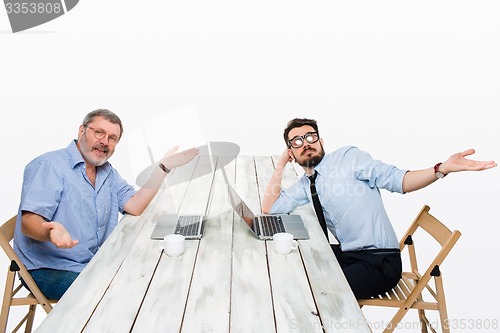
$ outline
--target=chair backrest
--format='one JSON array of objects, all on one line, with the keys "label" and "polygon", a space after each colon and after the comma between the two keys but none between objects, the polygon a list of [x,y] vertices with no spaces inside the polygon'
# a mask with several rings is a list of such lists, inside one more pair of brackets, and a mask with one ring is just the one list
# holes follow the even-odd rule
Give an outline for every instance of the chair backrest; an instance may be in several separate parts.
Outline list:
[{"label": "chair backrest", "polygon": [[[2,225],[0,227],[0,245],[10,261],[9,273],[15,275],[13,273],[17,272],[29,288],[33,297],[13,298],[14,296],[21,287],[19,286],[14,288],[14,280],[7,281],[5,289],[4,302],[2,306],[2,324],[6,324],[7,320],[9,305],[27,305],[35,303],[36,304],[40,304],[47,314],[53,309],[51,303],[55,303],[55,301],[49,301],[40,290],[22,262],[21,261],[15,252],[11,244],[14,237],[17,216],[14,216]],[[6,299],[7,295],[11,295],[10,299]],[[33,302],[33,298],[37,301]]]},{"label": "chair backrest", "polygon": [[400,242],[400,249],[403,250],[407,245],[408,249],[412,271],[417,272],[418,268],[413,236],[420,227],[422,229],[440,244],[441,249],[433,259],[423,276],[427,273],[432,273],[429,275],[436,276],[439,272],[439,268],[442,263],[462,234],[457,230],[453,231],[453,232],[436,218],[429,213],[430,207],[426,205],[424,205],[404,236],[402,238]]}]

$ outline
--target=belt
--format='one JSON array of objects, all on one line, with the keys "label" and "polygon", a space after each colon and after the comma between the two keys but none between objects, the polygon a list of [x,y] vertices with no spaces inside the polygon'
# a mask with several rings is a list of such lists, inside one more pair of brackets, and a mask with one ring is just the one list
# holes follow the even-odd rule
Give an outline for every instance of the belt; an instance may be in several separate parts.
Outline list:
[{"label": "belt", "polygon": [[355,251],[352,252],[357,252],[371,254],[398,254],[400,253],[400,249],[396,248],[392,248],[388,249],[389,248],[385,248],[381,249],[371,249]]}]

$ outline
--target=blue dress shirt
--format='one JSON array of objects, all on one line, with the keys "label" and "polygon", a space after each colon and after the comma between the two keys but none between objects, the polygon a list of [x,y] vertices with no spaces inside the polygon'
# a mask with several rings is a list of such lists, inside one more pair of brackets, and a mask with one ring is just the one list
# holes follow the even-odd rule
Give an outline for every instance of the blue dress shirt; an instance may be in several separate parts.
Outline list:
[{"label": "blue dress shirt", "polygon": [[[96,253],[118,223],[119,212],[124,213],[123,207],[126,203],[136,192],[134,188],[126,182],[108,162],[98,168],[94,187],[89,180],[86,174],[84,161],[76,145],[76,141],[72,141],[67,148],[46,153],[36,158],[27,165],[24,172],[24,177],[15,233],[14,248],[17,254],[28,269],[48,268],[71,271],[80,272]],[[32,239],[24,235],[21,231],[21,211],[27,211],[41,215],[46,221],[55,221],[63,224],[73,239],[77,239],[79,243],[71,249],[60,249],[50,242],[43,242]]]},{"label": "blue dress shirt", "polygon": [[[399,242],[384,207],[379,189],[384,189],[394,192],[403,193],[402,184],[403,178],[407,170],[402,170],[374,159],[367,153],[353,146],[347,146],[325,155],[323,159],[315,168],[318,173],[316,180],[316,187],[328,228],[336,237],[340,243],[342,251],[353,251],[365,249],[390,248],[399,248]],[[295,185],[292,185],[289,189],[283,190],[271,209],[271,214],[292,212],[299,206],[307,204],[312,201],[310,191],[310,181],[304,174]]]}]

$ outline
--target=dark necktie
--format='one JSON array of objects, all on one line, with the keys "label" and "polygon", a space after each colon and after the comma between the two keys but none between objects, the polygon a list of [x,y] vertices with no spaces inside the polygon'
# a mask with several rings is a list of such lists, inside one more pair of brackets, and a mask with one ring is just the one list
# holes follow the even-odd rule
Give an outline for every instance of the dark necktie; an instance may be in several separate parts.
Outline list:
[{"label": "dark necktie", "polygon": [[315,184],[315,180],[317,176],[317,172],[315,171],[313,175],[308,177],[310,181],[310,187],[313,204],[315,211],[321,227],[323,230],[327,239],[328,239],[328,231],[325,218],[324,216],[322,207],[318,197]]}]

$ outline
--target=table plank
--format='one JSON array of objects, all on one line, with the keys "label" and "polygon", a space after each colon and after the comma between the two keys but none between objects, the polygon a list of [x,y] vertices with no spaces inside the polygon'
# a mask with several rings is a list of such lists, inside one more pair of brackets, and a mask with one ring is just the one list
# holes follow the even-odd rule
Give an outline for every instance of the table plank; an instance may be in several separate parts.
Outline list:
[{"label": "table plank", "polygon": [[[231,270],[233,226],[233,219],[232,210],[228,204],[227,189],[221,169],[216,172],[214,181],[213,192],[210,202],[208,217],[200,247],[191,285],[190,293],[185,312],[182,332],[229,332],[231,293]],[[234,169],[235,161],[227,162],[235,158],[221,158],[216,163],[228,166],[224,168]]]},{"label": "table plank", "polygon": [[149,288],[133,327],[133,332],[153,332],[157,331],[172,332],[179,332],[182,325],[182,320],[186,302],[189,294],[189,290],[193,268],[195,264],[199,241],[193,240],[187,240],[185,246],[185,251],[182,256],[176,257],[170,257],[163,253],[162,254]]},{"label": "table plank", "polygon": [[[274,307],[276,322],[276,327],[278,332],[287,332],[296,328],[307,327],[307,332],[322,332],[321,323],[317,314],[317,311],[306,274],[303,267],[302,259],[300,255],[300,245],[298,251],[294,251],[287,255],[282,255],[274,253],[272,241],[267,241],[267,249]],[[262,199],[266,187],[274,171],[274,166],[272,158],[268,157],[255,157],[256,173],[259,186],[260,196]],[[287,167],[285,171],[295,173],[291,167]],[[308,242],[308,239],[300,242]]]},{"label": "table plank", "polygon": [[301,254],[297,251],[293,251],[287,255],[276,254],[272,248],[272,241],[268,242],[269,269],[271,281],[277,332],[287,332],[295,330],[306,332],[323,332],[321,323],[315,303],[310,290],[308,278],[303,268]]},{"label": "table plank", "polygon": [[[186,240],[186,251],[180,258],[172,258],[163,254],[148,289],[142,305],[136,320],[133,330],[139,332],[150,331],[159,327],[167,331],[179,331],[183,324],[182,319],[192,282],[191,280],[197,259],[199,245],[200,241],[194,240]],[[179,198],[180,206],[178,213],[182,215],[188,214],[205,215],[213,181],[213,173],[206,171],[212,169],[208,156],[200,156],[196,163],[188,186],[172,187],[178,191],[170,191],[173,196]],[[179,193],[179,190],[185,190],[185,193]],[[171,200],[170,196],[163,199]],[[162,200],[159,205],[165,204]],[[161,316],[157,315],[161,312]]]},{"label": "table plank", "polygon": [[[274,312],[269,281],[269,273],[267,267],[267,253],[265,242],[254,237],[239,216],[234,213],[234,219],[238,219],[234,223],[233,250],[233,258],[232,262],[233,272],[231,291],[231,314],[230,323],[231,331],[240,332],[275,332]],[[235,188],[238,193],[255,213],[260,213],[260,207],[256,181],[253,157],[239,156],[236,161],[236,167]]]},{"label": "table plank", "polygon": [[[311,204],[300,207],[295,212],[301,215],[308,226],[308,230],[310,235],[310,242],[299,241],[304,263],[315,300],[325,332],[371,332],[363,315],[332,250],[323,233]],[[303,169],[294,162],[293,165],[297,175],[303,176]],[[287,179],[293,179],[292,173],[287,173]]]},{"label": "table plank", "polygon": [[[150,240],[150,235],[154,227],[151,221],[151,216],[154,212],[150,211],[149,214],[144,215],[140,218],[148,220],[139,234],[129,253],[114,278],[105,294],[86,326],[83,332],[128,332],[132,327],[136,316],[153,275],[160,256],[161,250],[158,246],[157,241]],[[127,304],[127,306],[116,306],[119,304]]]},{"label": "table plank", "polygon": [[255,156],[254,161],[256,168],[256,175],[258,186],[259,195],[262,201],[263,196],[266,188],[274,172],[275,167],[274,164],[274,160],[269,156]]}]

